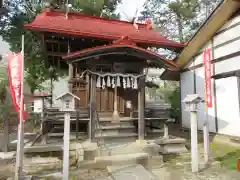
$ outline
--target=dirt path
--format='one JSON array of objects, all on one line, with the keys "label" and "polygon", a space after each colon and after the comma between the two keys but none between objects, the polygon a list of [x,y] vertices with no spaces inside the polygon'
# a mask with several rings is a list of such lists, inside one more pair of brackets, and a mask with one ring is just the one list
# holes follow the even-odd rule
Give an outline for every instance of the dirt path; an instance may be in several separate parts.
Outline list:
[{"label": "dirt path", "polygon": [[14,163],[15,165],[15,159],[11,160],[6,160],[0,159],[0,180],[5,180],[9,177],[13,177],[14,175],[15,168]]}]

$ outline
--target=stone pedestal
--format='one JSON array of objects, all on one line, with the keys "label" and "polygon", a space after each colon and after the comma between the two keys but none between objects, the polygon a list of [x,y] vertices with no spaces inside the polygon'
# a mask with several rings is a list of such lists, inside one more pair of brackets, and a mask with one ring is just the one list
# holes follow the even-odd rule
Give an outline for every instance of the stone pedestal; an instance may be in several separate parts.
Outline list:
[{"label": "stone pedestal", "polygon": [[165,155],[166,154],[179,154],[187,152],[187,149],[185,145],[186,144],[186,140],[181,138],[169,139],[168,137],[167,139],[163,138],[162,139],[158,139],[153,141],[155,143],[159,145],[160,147],[159,151],[160,153]]}]

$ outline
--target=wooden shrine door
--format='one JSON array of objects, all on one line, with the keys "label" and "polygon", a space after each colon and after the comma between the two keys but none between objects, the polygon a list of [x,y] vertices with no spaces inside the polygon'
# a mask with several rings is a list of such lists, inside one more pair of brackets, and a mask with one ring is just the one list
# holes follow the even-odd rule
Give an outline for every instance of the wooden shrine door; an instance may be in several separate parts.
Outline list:
[{"label": "wooden shrine door", "polygon": [[72,93],[79,97],[80,99],[80,101],[76,101],[76,106],[77,108],[86,109],[88,108],[89,99],[88,96],[89,98],[88,89],[88,85],[86,81],[84,80],[78,80],[73,83]]},{"label": "wooden shrine door", "polygon": [[[97,88],[96,96],[97,107],[97,111],[100,112],[105,113],[111,115],[114,109],[114,89],[112,88],[107,88],[107,87],[104,89]],[[124,103],[125,103],[122,91],[122,88],[119,88],[118,91],[118,110],[120,114],[124,114]]]}]

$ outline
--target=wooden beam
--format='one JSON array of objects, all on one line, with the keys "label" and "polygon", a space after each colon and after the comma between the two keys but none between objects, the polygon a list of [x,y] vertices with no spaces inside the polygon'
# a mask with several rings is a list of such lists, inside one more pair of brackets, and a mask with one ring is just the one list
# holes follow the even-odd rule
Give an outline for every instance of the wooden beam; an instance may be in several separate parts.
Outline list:
[{"label": "wooden beam", "polygon": [[47,51],[47,53],[46,51],[47,56],[54,56],[61,57],[65,55],[66,55],[66,53],[56,52]]},{"label": "wooden beam", "polygon": [[138,100],[138,140],[144,140],[145,132],[145,119],[144,114],[145,98],[145,82],[144,84],[145,78],[140,78],[139,83]]},{"label": "wooden beam", "polygon": [[68,43],[67,38],[66,36],[66,38],[62,40],[48,39],[45,40],[46,43],[57,43],[66,44],[66,47]]}]

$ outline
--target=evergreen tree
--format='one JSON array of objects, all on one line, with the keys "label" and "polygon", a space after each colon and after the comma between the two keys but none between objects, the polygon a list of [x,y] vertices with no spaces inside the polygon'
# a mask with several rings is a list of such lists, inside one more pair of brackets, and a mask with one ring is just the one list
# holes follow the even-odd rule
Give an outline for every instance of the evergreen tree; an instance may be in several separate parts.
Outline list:
[{"label": "evergreen tree", "polygon": [[197,29],[200,25],[214,8],[219,0],[148,0],[144,6],[144,11],[142,12],[143,16],[150,16],[153,20],[156,27],[161,33],[169,38],[182,42],[185,42]]},{"label": "evergreen tree", "polygon": [[206,19],[212,11],[213,11],[217,4],[218,2],[219,4],[220,0],[203,0],[199,1],[201,2],[201,8],[203,9],[201,9],[203,17],[203,19]]},{"label": "evergreen tree", "polygon": [[[6,4],[4,13],[0,17],[0,36],[2,36],[4,41],[6,41],[10,46],[11,51],[16,52],[21,52],[21,37],[24,32],[25,36],[25,46],[24,44],[25,62],[26,80],[30,86],[31,92],[33,92],[42,88],[41,83],[48,79],[51,79],[53,75],[50,72],[44,65],[44,57],[42,53],[43,48],[39,38],[38,39],[35,32],[26,31],[23,24],[31,23],[40,12],[47,6],[54,9],[66,10],[66,1],[58,0],[5,0]],[[73,2],[73,7],[70,11],[80,11],[89,15],[103,16],[110,18],[118,18],[118,15],[114,14],[115,9],[117,4],[120,3],[120,0],[99,0],[95,1],[91,0],[78,0]],[[54,76],[55,78],[61,74],[55,74]],[[58,71],[54,71],[55,73],[60,72]],[[68,3],[72,3],[69,0]],[[55,69],[57,67],[52,67]]]},{"label": "evergreen tree", "polygon": [[199,1],[197,0],[171,0],[173,1],[165,0],[149,0],[145,3],[144,7],[144,11],[141,13],[145,16],[149,16],[153,18],[154,23],[161,32],[168,37],[181,42],[184,42],[188,34],[191,29],[189,29],[190,26],[194,26],[195,21],[194,21],[197,16],[197,13],[200,7]]}]

